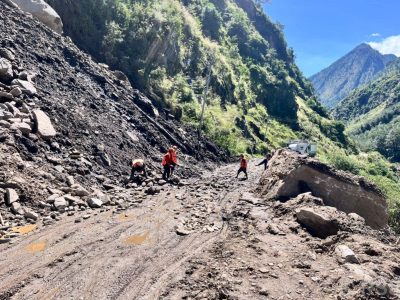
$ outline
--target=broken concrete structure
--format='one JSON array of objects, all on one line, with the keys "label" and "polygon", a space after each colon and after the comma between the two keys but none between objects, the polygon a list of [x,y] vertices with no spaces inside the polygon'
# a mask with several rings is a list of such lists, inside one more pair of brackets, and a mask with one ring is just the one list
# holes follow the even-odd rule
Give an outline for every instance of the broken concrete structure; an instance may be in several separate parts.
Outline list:
[{"label": "broken concrete structure", "polygon": [[372,184],[368,182],[363,178],[346,172],[335,170],[327,165],[315,159],[309,158],[284,149],[276,152],[269,164],[269,166],[262,176],[258,190],[259,195],[268,200],[289,200],[304,192],[310,192],[315,196],[323,199],[325,205],[335,207],[339,210],[348,213],[355,213],[364,218],[367,224],[373,228],[378,229],[388,226],[388,218],[387,203],[381,192]]}]

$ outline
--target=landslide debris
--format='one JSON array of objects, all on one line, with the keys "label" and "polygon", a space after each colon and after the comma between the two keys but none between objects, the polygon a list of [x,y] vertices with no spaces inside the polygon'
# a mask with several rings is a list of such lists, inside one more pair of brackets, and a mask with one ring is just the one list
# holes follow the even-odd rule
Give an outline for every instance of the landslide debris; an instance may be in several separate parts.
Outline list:
[{"label": "landslide debris", "polygon": [[269,163],[269,167],[262,177],[258,189],[258,193],[267,199],[286,200],[305,192],[311,192],[315,196],[323,199],[324,204],[338,209],[347,213],[355,213],[364,218],[367,224],[374,228],[379,229],[384,228],[388,226],[388,218],[387,203],[384,197],[375,185],[366,181],[365,178],[341,171],[336,170],[315,159],[299,155],[297,153],[282,149],[277,151]]},{"label": "landslide debris", "polygon": [[[1,218],[0,239],[7,240],[12,227],[38,222],[48,225],[60,219],[64,213],[72,215],[77,211],[108,206],[126,207],[128,198],[133,203],[139,203],[146,193],[159,193],[164,184],[159,175],[162,155],[171,144],[179,147],[179,167],[176,174],[182,177],[198,174],[205,168],[213,166],[215,162],[225,160],[226,154],[208,141],[198,136],[196,131],[158,113],[147,98],[131,86],[122,73],[109,70],[107,66],[98,64],[74,45],[70,39],[56,34],[34,18],[29,18],[19,9],[0,1],[0,212]],[[115,196],[117,190],[122,189],[130,170],[129,164],[132,158],[145,158],[150,176],[145,182],[131,184],[136,190],[126,194]]]}]

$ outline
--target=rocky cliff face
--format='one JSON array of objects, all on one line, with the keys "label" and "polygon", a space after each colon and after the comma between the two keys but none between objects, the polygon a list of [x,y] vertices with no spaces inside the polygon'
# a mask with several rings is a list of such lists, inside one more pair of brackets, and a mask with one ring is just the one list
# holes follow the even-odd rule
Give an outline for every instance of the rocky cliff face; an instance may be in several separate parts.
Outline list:
[{"label": "rocky cliff face", "polygon": [[346,97],[352,91],[358,87],[371,81],[387,66],[397,58],[393,55],[383,55],[366,44],[362,44],[340,59],[327,68],[317,74],[313,75],[310,79],[322,103],[329,108],[335,107],[339,101]]}]

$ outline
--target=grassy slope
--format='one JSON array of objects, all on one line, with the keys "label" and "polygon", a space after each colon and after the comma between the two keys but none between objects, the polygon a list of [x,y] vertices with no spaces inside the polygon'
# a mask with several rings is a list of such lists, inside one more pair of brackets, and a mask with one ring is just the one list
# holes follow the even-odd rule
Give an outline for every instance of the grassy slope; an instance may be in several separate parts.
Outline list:
[{"label": "grassy slope", "polygon": [[[177,118],[198,127],[204,87],[211,61],[211,78],[205,113],[204,131],[220,145],[226,147],[235,155],[241,152],[258,153],[285,145],[288,140],[301,135],[297,114],[297,98],[301,98],[315,111],[324,114],[314,97],[310,83],[304,78],[295,64],[292,51],[288,49],[281,29],[270,21],[252,0],[186,0],[182,1],[168,0],[155,1],[127,0],[87,0],[77,1],[47,0],[62,15],[66,32],[84,49],[113,68],[119,69],[127,74],[135,86],[148,94],[159,108],[168,108]],[[322,132],[329,137],[333,132]]]}]

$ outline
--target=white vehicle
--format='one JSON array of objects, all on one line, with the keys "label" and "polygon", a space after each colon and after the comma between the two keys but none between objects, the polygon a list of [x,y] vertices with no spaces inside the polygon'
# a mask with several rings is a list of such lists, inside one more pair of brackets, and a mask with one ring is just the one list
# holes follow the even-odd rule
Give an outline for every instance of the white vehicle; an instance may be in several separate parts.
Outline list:
[{"label": "white vehicle", "polygon": [[298,141],[292,141],[289,143],[288,144],[288,149],[289,149],[303,155],[314,156],[316,155],[317,151],[317,145],[314,143],[313,143],[306,141],[296,140]]}]

